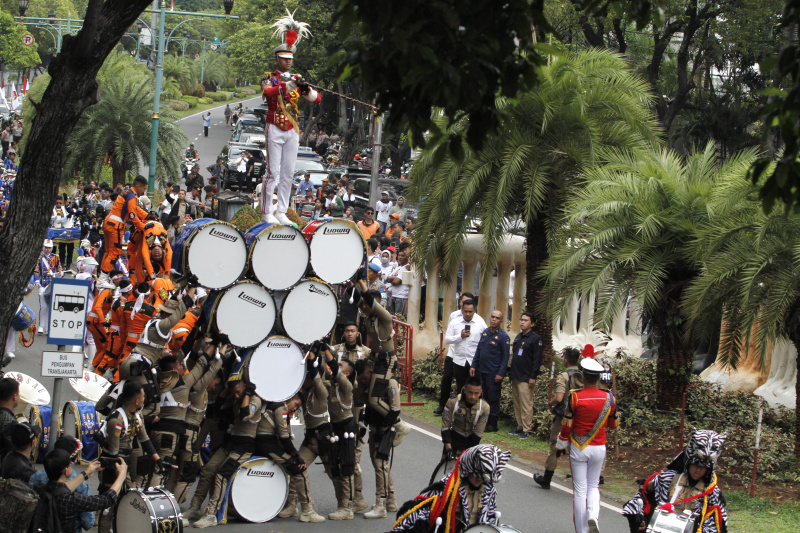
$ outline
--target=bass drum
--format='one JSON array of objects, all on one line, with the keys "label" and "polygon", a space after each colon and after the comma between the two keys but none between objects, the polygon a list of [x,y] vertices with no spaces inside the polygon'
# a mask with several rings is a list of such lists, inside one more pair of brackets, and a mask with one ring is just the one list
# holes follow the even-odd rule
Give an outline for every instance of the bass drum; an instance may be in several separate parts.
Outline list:
[{"label": "bass drum", "polygon": [[99,428],[98,416],[93,402],[86,401],[68,402],[63,409],[60,435],[70,435],[81,441],[82,449],[78,452],[77,461],[85,466],[99,457],[99,447],[93,436]]},{"label": "bass drum", "polygon": [[179,505],[171,493],[157,486],[148,490],[136,489],[131,489],[123,496],[119,498],[114,519],[114,530],[119,533],[183,533],[183,525]]},{"label": "bass drum", "polygon": [[262,457],[253,457],[241,465],[235,474],[231,482],[230,502],[235,512],[243,519],[249,522],[258,523],[267,522],[275,517],[282,509],[287,499],[289,491],[289,482],[288,477],[282,467],[270,459]]},{"label": "bass drum", "polygon": [[315,275],[330,284],[337,284],[344,283],[353,277],[365,261],[366,249],[366,243],[361,232],[353,221],[337,218],[327,221],[313,221],[304,227],[303,232],[309,242],[310,254],[310,265]]},{"label": "bass drum", "polygon": [[274,300],[268,291],[258,283],[250,281],[241,281],[224,291],[216,291],[211,293],[205,303],[203,309],[207,322],[218,331],[228,335],[231,343],[235,346],[246,348],[254,346],[263,341],[271,332],[275,323],[276,315],[276,308]]},{"label": "bass drum", "polygon": [[[48,449],[50,437],[50,429],[52,412],[50,405],[31,405],[27,417],[27,418],[32,425],[39,427],[41,431],[40,435],[36,437],[32,454],[32,459],[34,463],[44,463],[44,459]],[[60,433],[57,425],[56,432],[56,436]]]},{"label": "bass drum", "polygon": [[497,525],[481,524],[477,524],[466,529],[467,532],[478,533],[522,533],[521,531],[510,526],[506,525]]},{"label": "bass drum", "polygon": [[276,303],[280,310],[279,324],[283,332],[295,341],[301,344],[309,344],[321,339],[330,334],[335,326],[339,311],[339,301],[332,287],[319,279],[310,278],[302,281],[289,291],[275,293]]},{"label": "bass drum", "polygon": [[232,224],[208,218],[202,218],[185,225],[172,246],[173,252],[172,269],[178,273],[181,279],[192,275],[196,276],[200,285],[212,290],[217,290],[229,287],[239,279],[245,270],[247,262],[247,249],[243,236]]},{"label": "bass drum", "polygon": [[70,385],[79,395],[83,399],[95,403],[100,399],[111,386],[110,382],[101,376],[87,370],[84,370],[82,378],[69,378]]},{"label": "bass drum", "polygon": [[271,290],[288,290],[302,279],[307,269],[310,255],[308,245],[302,233],[294,227],[280,224],[271,224],[263,222],[249,229],[245,234],[245,240],[249,250],[248,255],[249,269],[258,281]]},{"label": "bass drum", "polygon": [[[304,354],[300,347],[289,338],[275,335],[269,337],[257,347],[249,351],[245,355],[242,362],[249,381],[256,385],[256,393],[264,400],[274,402],[282,402],[287,400],[300,390],[305,379],[306,369]],[[232,377],[237,373],[235,367]]]}]

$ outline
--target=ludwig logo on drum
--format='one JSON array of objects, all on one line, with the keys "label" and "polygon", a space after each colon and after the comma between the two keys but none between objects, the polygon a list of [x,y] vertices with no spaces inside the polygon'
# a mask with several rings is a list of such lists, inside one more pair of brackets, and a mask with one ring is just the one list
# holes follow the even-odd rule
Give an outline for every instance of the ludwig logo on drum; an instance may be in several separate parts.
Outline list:
[{"label": "ludwig logo on drum", "polygon": [[309,292],[318,294],[323,296],[327,296],[329,293],[316,287],[315,285],[311,284],[309,287]]},{"label": "ludwig logo on drum", "polygon": [[265,471],[250,469],[247,474],[249,476],[255,476],[260,477],[271,478],[274,476],[274,472],[270,471]]},{"label": "ludwig logo on drum", "polygon": [[267,235],[267,240],[285,240],[290,241],[295,239],[297,235],[296,233],[286,234],[279,234],[276,232],[272,232]]},{"label": "ludwig logo on drum", "polygon": [[131,507],[132,507],[137,510],[143,514],[147,514],[148,510],[137,500],[133,498],[130,502]]},{"label": "ludwig logo on drum", "polygon": [[351,230],[350,228],[324,228],[323,231],[323,235],[342,235],[349,234]]},{"label": "ludwig logo on drum", "polygon": [[268,341],[267,346],[268,347],[285,348],[289,348],[292,346],[291,343],[278,342],[272,341]]},{"label": "ludwig logo on drum", "polygon": [[257,306],[263,309],[266,307],[266,303],[259,300],[258,299],[248,295],[242,290],[237,297],[247,302]]},{"label": "ludwig logo on drum", "polygon": [[229,234],[219,230],[216,228],[212,228],[209,233],[211,236],[232,242],[236,242],[238,240],[238,236]]}]

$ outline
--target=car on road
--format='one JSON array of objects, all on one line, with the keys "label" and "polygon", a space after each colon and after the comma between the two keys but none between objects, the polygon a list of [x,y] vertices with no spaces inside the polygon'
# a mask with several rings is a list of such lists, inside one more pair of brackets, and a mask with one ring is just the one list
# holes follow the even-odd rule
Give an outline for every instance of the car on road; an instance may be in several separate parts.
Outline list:
[{"label": "car on road", "polygon": [[298,157],[296,161],[293,174],[295,175],[299,172],[308,171],[325,171],[325,167],[321,162],[305,157]]},{"label": "car on road", "polygon": [[254,169],[247,185],[248,191],[254,191],[258,183],[261,183],[266,172],[266,154],[264,148],[257,145],[252,145],[231,142],[223,148],[219,156],[223,161],[222,182],[221,189],[239,191],[238,174],[236,170],[237,162],[241,153],[244,151],[250,152],[255,159]]},{"label": "car on road", "polygon": [[255,115],[249,114],[244,114],[239,120],[233,130],[230,140],[234,142],[240,142],[240,138],[243,133],[259,133],[264,135],[265,123],[260,120],[260,118]]}]

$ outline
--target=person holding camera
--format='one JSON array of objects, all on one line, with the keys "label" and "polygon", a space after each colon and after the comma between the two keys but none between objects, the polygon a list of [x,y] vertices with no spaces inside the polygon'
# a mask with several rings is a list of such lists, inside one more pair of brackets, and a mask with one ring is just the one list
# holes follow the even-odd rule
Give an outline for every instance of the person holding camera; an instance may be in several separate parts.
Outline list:
[{"label": "person holding camera", "polygon": [[[126,381],[117,400],[117,408],[106,419],[105,424],[100,431],[102,443],[101,442],[100,464],[103,470],[98,492],[102,494],[120,482],[121,471],[123,480],[132,486],[139,486],[145,475],[150,473],[154,461],[163,471],[163,463],[148,435],[139,411],[143,407],[145,400],[145,392],[142,384],[135,381]],[[98,527],[100,533],[110,533],[113,521],[113,512],[101,514]],[[128,469],[130,465],[134,466],[132,472]],[[116,463],[116,469],[112,468]]]},{"label": "person holding camera", "polygon": [[[217,515],[224,501],[229,483],[233,475],[243,463],[249,459],[255,450],[255,441],[258,424],[261,417],[262,401],[255,393],[255,385],[243,380],[229,381],[228,388],[229,395],[223,408],[225,413],[222,417],[223,422],[229,421],[230,431],[226,443],[216,451],[204,466],[200,477],[213,475],[214,482],[204,516],[194,523],[194,527],[199,529],[216,526],[218,522]],[[191,507],[200,507],[205,496],[196,492]]]}]

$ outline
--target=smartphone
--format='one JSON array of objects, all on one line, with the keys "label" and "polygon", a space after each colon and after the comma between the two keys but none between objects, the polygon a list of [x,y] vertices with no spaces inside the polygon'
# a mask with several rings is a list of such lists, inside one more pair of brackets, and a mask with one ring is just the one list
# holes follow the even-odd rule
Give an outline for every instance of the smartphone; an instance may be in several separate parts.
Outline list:
[{"label": "smartphone", "polygon": [[470,324],[466,324],[464,329],[466,330],[464,331],[470,332],[471,325]]}]

